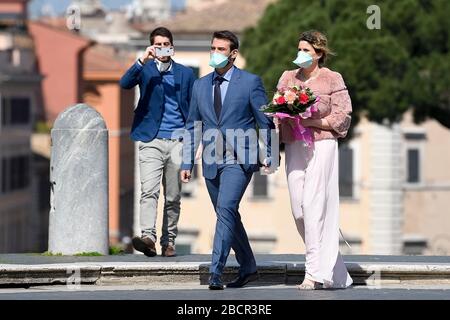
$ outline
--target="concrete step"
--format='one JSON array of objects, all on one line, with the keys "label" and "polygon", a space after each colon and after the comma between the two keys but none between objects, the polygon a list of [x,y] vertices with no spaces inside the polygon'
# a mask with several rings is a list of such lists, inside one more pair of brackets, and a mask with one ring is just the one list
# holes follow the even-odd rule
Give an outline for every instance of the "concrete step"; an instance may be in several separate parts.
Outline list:
[{"label": "concrete step", "polygon": [[[210,255],[191,255],[172,258],[148,258],[142,255],[107,256],[101,257],[45,257],[38,255],[0,255],[0,286],[27,286],[57,284],[68,284],[127,285],[149,283],[195,282],[206,285],[209,275]],[[450,257],[424,256],[344,256],[347,268],[356,285],[378,286],[395,283],[404,284],[421,284],[426,285],[450,283]],[[256,260],[260,277],[258,284],[293,284],[301,282],[304,276],[304,255],[257,255]],[[231,255],[224,271],[223,280],[228,281],[236,276],[238,269],[238,263]]]}]

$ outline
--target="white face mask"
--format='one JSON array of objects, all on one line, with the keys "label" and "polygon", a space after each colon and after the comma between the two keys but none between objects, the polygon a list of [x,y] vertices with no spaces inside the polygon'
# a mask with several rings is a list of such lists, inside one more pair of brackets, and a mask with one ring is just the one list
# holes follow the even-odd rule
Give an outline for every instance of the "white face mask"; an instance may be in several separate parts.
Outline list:
[{"label": "white face mask", "polygon": [[156,66],[159,72],[164,72],[168,70],[170,68],[172,61],[170,60],[167,62],[162,62],[157,59],[155,59]]},{"label": "white face mask", "polygon": [[224,55],[223,54],[214,52],[212,55],[211,53],[209,65],[214,68],[224,68],[229,62],[229,57]]},{"label": "white face mask", "polygon": [[309,54],[305,52],[301,51],[299,51],[297,55],[297,58],[292,62],[301,68],[307,68],[312,65],[312,64],[315,59]]}]

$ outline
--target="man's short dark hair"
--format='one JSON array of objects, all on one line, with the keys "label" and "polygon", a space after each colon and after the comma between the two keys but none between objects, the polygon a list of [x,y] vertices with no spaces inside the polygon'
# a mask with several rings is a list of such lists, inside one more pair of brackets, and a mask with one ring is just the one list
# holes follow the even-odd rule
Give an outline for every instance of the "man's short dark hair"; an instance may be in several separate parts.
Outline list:
[{"label": "man's short dark hair", "polygon": [[239,49],[239,42],[238,38],[235,34],[230,31],[225,30],[223,31],[218,31],[214,32],[213,37],[213,39],[217,38],[218,39],[226,40],[230,41],[230,49],[231,51],[237,49]]},{"label": "man's short dark hair", "polygon": [[152,46],[154,44],[154,40],[156,36],[160,36],[169,38],[171,45],[173,45],[173,36],[171,32],[167,28],[163,27],[158,27],[151,32],[150,37],[150,42]]}]

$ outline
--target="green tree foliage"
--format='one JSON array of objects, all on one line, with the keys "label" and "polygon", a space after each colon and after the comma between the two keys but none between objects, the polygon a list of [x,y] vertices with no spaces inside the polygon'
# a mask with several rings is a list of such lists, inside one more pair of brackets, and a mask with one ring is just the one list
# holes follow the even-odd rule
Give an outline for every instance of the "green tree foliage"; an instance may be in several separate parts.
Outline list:
[{"label": "green tree foliage", "polygon": [[390,123],[398,121],[407,109],[412,108],[415,120],[419,122],[429,117],[433,118],[450,129],[450,57],[449,53],[450,41],[450,0],[386,0],[375,3],[381,8],[381,29],[368,29],[366,23],[372,12],[367,14],[367,8],[375,2],[371,0],[359,0],[355,1],[341,0],[279,0],[268,8],[256,27],[246,30],[243,37],[242,51],[247,63],[247,70],[261,75],[270,98],[283,71],[297,68],[292,62],[297,54],[298,37],[302,31],[314,29],[324,32],[328,38],[330,47],[337,54],[328,61],[327,67],[342,74],[349,90],[353,104],[353,126],[357,123],[362,111],[371,120],[382,123],[386,118]]}]

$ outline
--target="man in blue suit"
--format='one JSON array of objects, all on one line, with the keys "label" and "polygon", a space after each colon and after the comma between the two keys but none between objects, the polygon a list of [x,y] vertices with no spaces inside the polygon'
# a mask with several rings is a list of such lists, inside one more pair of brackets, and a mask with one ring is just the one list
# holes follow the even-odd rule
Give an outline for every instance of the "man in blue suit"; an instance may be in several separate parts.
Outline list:
[{"label": "man in blue suit", "polygon": [[[261,79],[257,76],[239,69],[233,65],[238,53],[239,43],[237,37],[230,31],[220,31],[213,34],[210,64],[216,70],[194,82],[193,93],[186,128],[189,133],[184,141],[181,178],[184,183],[189,181],[194,161],[194,155],[199,144],[198,127],[200,125],[203,149],[202,166],[207,188],[216,213],[217,218],[210,271],[209,290],[220,290],[224,287],[221,278],[231,247],[240,266],[238,277],[226,287],[241,287],[250,281],[256,280],[258,276],[255,259],[238,210],[239,204],[250,181],[253,173],[263,166],[268,170],[270,166],[270,133],[274,126],[273,122],[259,110],[268,102]],[[258,149],[258,142],[256,126],[259,126],[261,137],[264,142],[267,156],[261,158]]]},{"label": "man in blue suit", "polygon": [[[150,38],[150,45],[138,60],[125,74],[120,81],[121,88],[130,89],[138,85],[140,90],[140,98],[136,108],[131,133],[131,138],[139,143],[139,156],[141,187],[140,215],[141,235],[133,238],[133,245],[135,249],[142,252],[147,256],[151,257],[157,254],[155,244],[157,240],[156,233],[157,205],[160,192],[160,185],[162,180],[165,198],[162,234],[160,241],[162,256],[171,257],[176,255],[175,246],[175,240],[178,231],[177,226],[180,213],[181,184],[180,177],[180,163],[174,158],[177,152],[180,153],[182,146],[181,137],[173,134],[184,128],[188,114],[193,84],[195,80],[193,70],[175,62],[171,58],[173,47],[173,37],[170,31],[162,26],[152,31]],[[165,50],[166,54],[158,54],[161,50]]]}]

